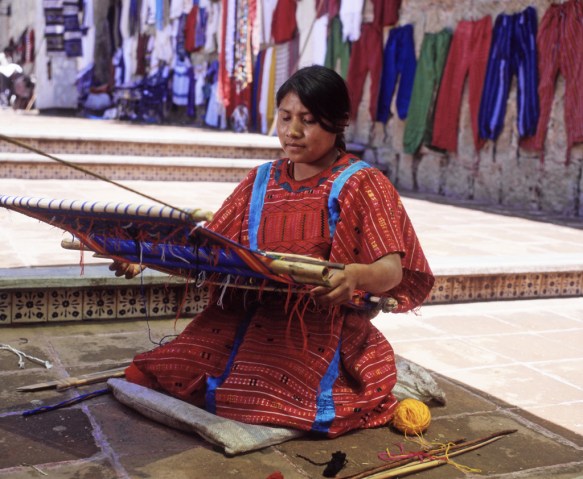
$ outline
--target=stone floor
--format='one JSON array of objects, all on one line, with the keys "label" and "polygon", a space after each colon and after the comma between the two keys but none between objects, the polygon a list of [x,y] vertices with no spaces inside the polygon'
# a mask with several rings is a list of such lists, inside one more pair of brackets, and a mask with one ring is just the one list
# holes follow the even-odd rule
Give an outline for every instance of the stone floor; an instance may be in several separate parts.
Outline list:
[{"label": "stone floor", "polygon": [[[388,448],[396,455],[401,442],[411,451],[420,447],[387,427],[360,431],[330,441],[307,437],[236,457],[228,457],[198,437],[170,429],[145,418],[106,395],[60,409],[26,417],[22,413],[43,405],[50,405],[105,386],[99,384],[58,392],[51,390],[24,393],[15,391],[17,387],[112,368],[129,360],[136,352],[151,348],[154,342],[182,328],[187,320],[161,320],[149,322],[80,322],[58,325],[4,327],[1,340],[36,357],[50,360],[54,366],[49,370],[27,360],[23,369],[17,368],[17,357],[5,351],[0,356],[0,438],[0,478],[14,479],[42,477],[33,465],[52,478],[204,478],[217,477],[266,478],[277,470],[286,478],[321,478],[324,466],[315,466],[300,456],[322,464],[336,451],[346,452],[348,461],[338,478],[384,464],[377,456]],[[577,344],[561,344],[564,353],[558,361],[543,355],[546,347],[562,343],[552,337],[544,340],[543,320],[532,318],[532,312],[550,309],[554,317],[580,326],[582,300],[547,301],[512,304],[513,319],[508,311],[485,304],[469,306],[464,310],[448,307],[426,307],[421,318],[381,316],[375,320],[392,340],[396,352],[434,369],[434,377],[445,392],[448,405],[431,408],[433,420],[424,438],[439,442],[464,438],[473,439],[511,428],[516,432],[480,449],[455,458],[456,463],[479,470],[468,477],[571,479],[583,477],[583,437],[575,432],[581,429],[581,360],[575,360]],[[450,464],[413,476],[431,479],[461,478],[468,475]],[[538,330],[531,350],[521,348],[521,325],[529,325]],[[457,317],[475,326],[473,333],[452,330]],[[571,381],[557,377],[557,371]],[[507,316],[504,323],[497,318]]]}]

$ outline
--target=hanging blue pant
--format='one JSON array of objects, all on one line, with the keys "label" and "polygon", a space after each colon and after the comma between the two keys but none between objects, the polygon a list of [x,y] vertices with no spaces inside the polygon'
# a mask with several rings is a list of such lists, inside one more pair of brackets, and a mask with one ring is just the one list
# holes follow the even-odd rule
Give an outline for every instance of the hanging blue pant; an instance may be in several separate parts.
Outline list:
[{"label": "hanging blue pant", "polygon": [[520,137],[535,135],[539,115],[537,53],[536,47],[537,25],[536,9],[529,7],[521,12],[511,15],[502,14],[498,15],[495,22],[486,75],[480,106],[479,119],[479,134],[481,138],[495,140],[503,129],[508,95],[513,75],[517,76],[517,116],[518,130]]},{"label": "hanging blue pant", "polygon": [[409,24],[391,30],[384,49],[383,64],[376,120],[386,124],[390,116],[390,108],[397,81],[400,74],[399,88],[396,101],[397,111],[400,119],[404,120],[407,116],[416,69],[416,61],[413,34],[413,26]]}]

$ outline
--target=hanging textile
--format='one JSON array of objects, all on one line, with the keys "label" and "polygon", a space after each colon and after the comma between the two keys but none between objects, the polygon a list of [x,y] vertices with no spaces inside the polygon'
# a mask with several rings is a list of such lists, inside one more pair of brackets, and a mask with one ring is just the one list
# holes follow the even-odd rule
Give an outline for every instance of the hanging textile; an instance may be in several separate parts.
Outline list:
[{"label": "hanging textile", "polygon": [[435,102],[447,56],[452,35],[450,29],[445,29],[437,33],[426,33],[424,36],[418,61],[415,76],[403,138],[403,148],[405,153],[414,154],[423,142],[431,144],[433,125],[433,115]]},{"label": "hanging textile", "polygon": [[63,0],[43,0],[43,8],[45,23],[45,30],[46,50],[48,55],[57,54],[61,54],[65,52],[64,37],[65,26],[64,21]]},{"label": "hanging textile", "polygon": [[189,98],[190,85],[193,78],[193,68],[189,59],[187,56],[181,57],[176,56],[173,66],[172,85],[172,103],[178,106],[188,106]]},{"label": "hanging textile", "polygon": [[338,16],[331,19],[327,41],[326,50],[326,55],[324,65],[336,71],[345,79],[347,78],[348,68],[350,60],[350,42],[342,40],[342,24]]},{"label": "hanging textile", "polygon": [[398,81],[399,85],[396,102],[397,110],[400,119],[404,120],[407,116],[415,76],[416,62],[413,34],[413,26],[409,24],[391,30],[385,46],[383,57],[383,63],[376,120],[386,124],[391,115],[390,110],[393,95]]},{"label": "hanging textile", "polygon": [[359,40],[361,35],[362,17],[363,8],[364,4],[364,0],[356,0],[346,1],[340,1],[339,17],[342,23],[343,40],[346,41],[355,42]]},{"label": "hanging textile", "polygon": [[[328,32],[328,16],[320,13],[317,9],[314,0],[299,2],[296,11],[296,20],[300,45],[301,57],[298,66],[298,68],[314,65],[324,65],[326,54],[326,47]],[[320,9],[324,10],[323,5],[321,5]]]},{"label": "hanging textile", "polygon": [[359,107],[367,74],[370,73],[370,98],[369,109],[370,119],[374,121],[376,116],[382,67],[382,32],[371,23],[362,24],[362,31],[358,41],[352,43],[350,61],[347,76],[347,82],[352,100],[351,113],[353,121],[357,116]]},{"label": "hanging textile", "polygon": [[521,146],[528,150],[543,151],[554,96],[557,73],[561,73],[565,79],[564,112],[564,118],[567,135],[567,163],[570,156],[570,150],[575,143],[583,142],[583,84],[582,80],[583,68],[583,4],[576,0],[571,0],[563,4],[552,4],[545,13],[540,23],[537,37],[539,82],[538,91],[540,102],[540,115],[535,135],[521,142]]},{"label": "hanging textile", "polygon": [[520,137],[531,136],[536,132],[539,114],[539,107],[537,90],[538,82],[536,38],[537,30],[537,21],[536,10],[532,7],[528,7],[524,11],[511,15],[501,14],[497,16],[494,26],[488,64],[481,101],[479,116],[479,130],[481,138],[496,140],[503,128],[507,101],[513,75],[517,76],[517,124]]},{"label": "hanging textile", "polygon": [[471,123],[475,149],[479,150],[485,142],[479,138],[478,125],[478,117],[480,104],[487,64],[492,32],[492,21],[489,15],[480,20],[459,22],[454,33],[440,87],[436,105],[432,144],[436,147],[444,150],[457,152],[460,111],[463,89],[466,78],[469,74],[469,94]]},{"label": "hanging textile", "polygon": [[63,10],[64,32],[63,36],[64,40],[64,47],[67,57],[79,57],[83,56],[82,47],[82,34],[79,21],[79,2],[76,0],[64,0],[63,5]]},{"label": "hanging textile", "polygon": [[284,43],[289,41],[297,34],[297,23],[296,18],[297,0],[279,0],[273,14],[273,17],[271,27],[271,35],[275,43]]}]

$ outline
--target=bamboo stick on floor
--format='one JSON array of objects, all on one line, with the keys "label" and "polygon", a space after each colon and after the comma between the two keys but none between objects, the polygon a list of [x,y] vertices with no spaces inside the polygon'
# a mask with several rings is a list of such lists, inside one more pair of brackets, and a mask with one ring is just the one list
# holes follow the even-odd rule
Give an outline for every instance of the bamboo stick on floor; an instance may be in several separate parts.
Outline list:
[{"label": "bamboo stick on floor", "polygon": [[348,476],[341,477],[341,479],[388,479],[398,477],[403,477],[424,470],[440,466],[448,463],[450,458],[479,448],[496,441],[507,435],[512,434],[518,430],[505,430],[479,439],[457,443],[448,448],[446,446],[436,449],[428,451],[418,451],[427,458],[419,460],[414,457],[397,461]]},{"label": "bamboo stick on floor", "polygon": [[17,391],[22,392],[29,392],[55,388],[58,391],[62,391],[74,387],[108,381],[109,378],[120,377],[124,377],[127,365],[121,367],[74,377],[44,382],[17,388]]}]

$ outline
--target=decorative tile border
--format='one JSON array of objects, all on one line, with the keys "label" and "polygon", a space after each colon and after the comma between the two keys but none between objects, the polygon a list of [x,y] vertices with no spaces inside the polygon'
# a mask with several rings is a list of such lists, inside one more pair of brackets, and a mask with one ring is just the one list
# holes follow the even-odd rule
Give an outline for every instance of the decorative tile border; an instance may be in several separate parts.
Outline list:
[{"label": "decorative tile border", "polygon": [[12,323],[27,323],[46,322],[48,318],[48,303],[47,299],[49,295],[49,291],[45,290],[32,290],[28,291],[16,291],[12,293],[12,315],[11,319]]},{"label": "decorative tile border", "polygon": [[4,325],[27,323],[56,322],[83,320],[103,320],[142,319],[146,317],[153,319],[171,318],[176,316],[179,308],[182,316],[192,316],[200,312],[209,302],[209,287],[197,288],[191,285],[168,286],[150,285],[146,286],[115,288],[108,287],[74,288],[63,287],[48,289],[0,291],[0,327]]},{"label": "decorative tile border", "polygon": [[48,321],[71,321],[80,320],[83,318],[82,314],[83,310],[82,306],[83,300],[83,294],[81,290],[77,289],[63,289],[52,289],[47,293],[48,301]]},{"label": "decorative tile border", "polygon": [[427,304],[437,304],[467,302],[496,301],[505,300],[580,296],[583,291],[583,272],[553,272],[551,273],[530,273],[491,275],[445,276],[438,276]]},{"label": "decorative tile border", "polygon": [[112,288],[91,288],[93,289],[83,290],[83,301],[82,318],[90,320],[95,319],[117,319],[117,297],[116,290]]},{"label": "decorative tile border", "polygon": [[[169,181],[233,182],[240,182],[249,170],[242,168],[201,167],[192,166],[188,167],[173,167],[162,165],[142,165],[138,167],[131,165],[109,164],[98,164],[86,166],[93,173],[115,180]],[[37,162],[33,163],[24,161],[20,162],[0,163],[0,176],[8,178],[35,180],[41,179],[84,180],[94,178],[84,173],[61,164],[50,162]]]},{"label": "decorative tile border", "polygon": [[0,326],[2,325],[11,323],[12,319],[12,293],[5,291],[0,291]]},{"label": "decorative tile border", "polygon": [[[184,285],[151,284],[142,286],[112,287],[107,286],[86,288],[65,287],[41,289],[0,291],[0,326],[14,324],[84,320],[128,320],[148,318],[157,319],[176,317],[178,309],[181,316],[191,317],[202,311],[210,299],[209,286],[197,287],[192,284]],[[509,274],[499,275],[438,276],[427,304],[438,304],[580,296],[583,292],[583,272],[556,272],[552,273]]]}]

